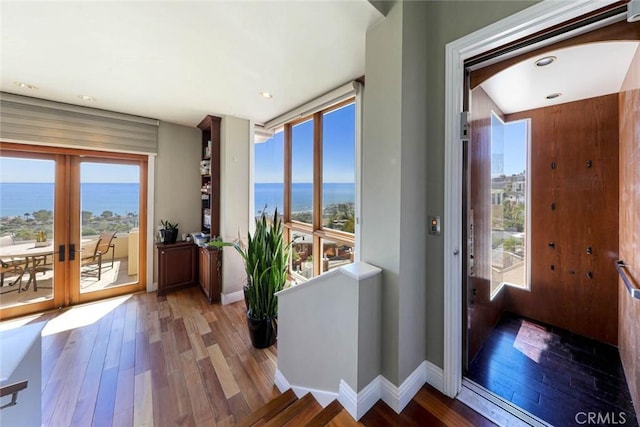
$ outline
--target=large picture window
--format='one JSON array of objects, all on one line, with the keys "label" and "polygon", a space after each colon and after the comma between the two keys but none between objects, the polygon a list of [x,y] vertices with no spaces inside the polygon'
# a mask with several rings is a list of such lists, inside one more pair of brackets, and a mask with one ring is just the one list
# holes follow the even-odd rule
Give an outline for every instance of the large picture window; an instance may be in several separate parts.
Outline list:
[{"label": "large picture window", "polygon": [[349,263],[353,262],[355,253],[355,207],[356,199],[355,190],[356,116],[355,99],[351,99],[284,125],[285,140],[284,219],[288,239],[293,241],[292,250],[292,277],[304,280]]}]

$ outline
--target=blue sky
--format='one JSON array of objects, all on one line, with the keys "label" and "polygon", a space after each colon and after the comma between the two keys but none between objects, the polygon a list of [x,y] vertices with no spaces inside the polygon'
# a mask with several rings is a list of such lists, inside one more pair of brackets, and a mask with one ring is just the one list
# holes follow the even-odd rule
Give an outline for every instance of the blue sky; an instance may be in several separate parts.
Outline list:
[{"label": "blue sky", "polygon": [[[323,181],[329,183],[353,183],[355,174],[355,104],[350,104],[344,107],[326,114],[323,119],[323,141],[324,145],[323,160]],[[254,175],[256,183],[266,183],[283,182],[283,161],[284,139],[283,132],[279,132],[270,139],[263,143],[255,144],[255,168]],[[313,174],[312,165],[312,149],[313,127],[312,120],[294,126],[292,133],[293,140],[292,161],[292,182],[297,183],[311,183]]]},{"label": "blue sky", "polygon": [[527,161],[527,121],[523,120],[512,122],[503,123],[497,116],[492,115],[492,153],[495,154],[503,153],[503,165],[492,164],[492,176],[502,174],[509,175],[521,173],[526,169]]},{"label": "blue sky", "polygon": [[[51,160],[29,159],[0,157],[0,182],[39,183],[50,183],[54,182],[55,172],[55,163]],[[131,165],[123,165],[96,163],[87,163],[81,163],[81,179],[83,183],[135,183],[139,182],[139,167]]]}]

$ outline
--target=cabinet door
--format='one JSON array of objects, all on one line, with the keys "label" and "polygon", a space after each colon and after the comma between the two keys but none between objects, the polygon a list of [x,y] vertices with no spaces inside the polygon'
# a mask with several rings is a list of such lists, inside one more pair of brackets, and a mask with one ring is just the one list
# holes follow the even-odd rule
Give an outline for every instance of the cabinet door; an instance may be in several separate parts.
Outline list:
[{"label": "cabinet door", "polygon": [[199,283],[207,299],[210,300],[210,267],[210,256],[209,251],[205,248],[199,248]]},{"label": "cabinet door", "polygon": [[195,253],[196,245],[179,245],[175,246],[167,245],[159,246],[159,273],[158,294],[161,295],[168,291],[194,284],[196,280],[196,251]]}]

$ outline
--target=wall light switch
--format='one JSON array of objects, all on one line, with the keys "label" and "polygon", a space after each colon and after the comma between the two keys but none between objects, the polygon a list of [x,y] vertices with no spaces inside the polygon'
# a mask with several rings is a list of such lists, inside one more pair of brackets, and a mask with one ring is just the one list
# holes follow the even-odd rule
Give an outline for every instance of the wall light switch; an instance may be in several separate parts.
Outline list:
[{"label": "wall light switch", "polygon": [[429,234],[436,235],[440,235],[441,233],[440,221],[440,217],[438,216],[430,216],[429,219]]}]

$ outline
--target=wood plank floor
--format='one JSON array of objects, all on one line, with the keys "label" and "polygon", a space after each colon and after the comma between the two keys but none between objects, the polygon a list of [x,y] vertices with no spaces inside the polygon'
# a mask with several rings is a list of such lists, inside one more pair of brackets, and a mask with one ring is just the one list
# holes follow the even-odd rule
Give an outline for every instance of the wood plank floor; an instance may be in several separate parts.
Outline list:
[{"label": "wood plank floor", "polygon": [[[3,328],[38,321],[48,321],[42,340],[42,402],[43,426],[224,426],[238,423],[280,394],[274,384],[274,374],[277,364],[277,346],[262,350],[252,348],[247,332],[243,302],[224,306],[207,304],[199,289],[193,288],[158,298],[155,293],[141,293],[21,319],[0,323]],[[380,400],[357,424],[344,409],[328,424],[377,426],[394,425],[436,425],[493,426],[488,421],[458,401],[449,399],[426,385],[400,415],[396,413]],[[317,408],[307,414],[310,420]]]},{"label": "wood plank floor", "polygon": [[[506,312],[470,365],[467,377],[525,410],[554,425],[576,425],[575,417],[579,412],[598,413],[627,426],[638,426],[617,348],[553,327],[524,319]],[[577,420],[582,421],[581,414]]]}]

